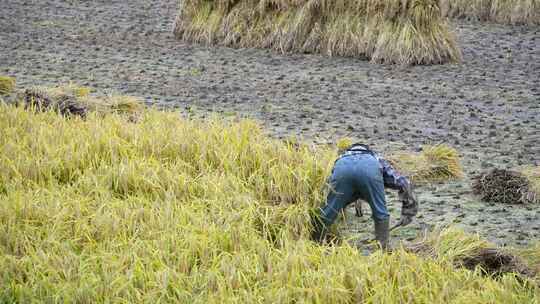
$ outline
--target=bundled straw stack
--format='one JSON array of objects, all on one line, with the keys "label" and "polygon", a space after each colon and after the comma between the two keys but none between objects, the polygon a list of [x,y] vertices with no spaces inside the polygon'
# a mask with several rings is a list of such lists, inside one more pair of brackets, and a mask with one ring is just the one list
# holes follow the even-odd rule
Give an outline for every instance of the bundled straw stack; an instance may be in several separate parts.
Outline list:
[{"label": "bundled straw stack", "polygon": [[494,169],[488,172],[481,174],[473,178],[473,188],[476,194],[480,195],[483,200],[509,204],[515,204],[540,203],[540,168],[536,168],[532,167],[522,171],[523,172],[501,169]]},{"label": "bundled straw stack", "polygon": [[130,121],[136,121],[143,108],[145,107],[143,101],[135,97],[123,95],[112,95],[100,98],[90,96],[90,88],[70,83],[52,87],[42,86],[30,87],[21,92],[18,101],[27,108],[32,108],[41,111],[53,110],[65,116],[78,116],[83,118],[87,116],[88,112],[96,112],[100,114],[114,113],[127,115]]},{"label": "bundled straw stack", "polygon": [[398,169],[412,178],[416,183],[441,182],[463,178],[463,172],[458,151],[446,145],[442,144],[440,145],[424,147],[422,153],[398,153],[389,157],[391,161]]},{"label": "bundled straw stack", "polygon": [[465,234],[462,230],[451,228],[443,230],[437,229],[423,239],[405,246],[406,250],[425,257],[436,259],[444,259],[449,261],[457,267],[461,267],[471,270],[480,269],[482,274],[492,276],[501,276],[507,273],[513,273],[523,280],[533,279],[538,275],[537,270],[530,266],[538,256],[538,252],[530,254],[531,263],[527,263],[524,259],[507,249],[500,248],[486,241],[480,239],[478,235]]},{"label": "bundled straw stack", "polygon": [[440,0],[440,5],[443,15],[453,18],[457,18],[470,19],[484,21],[489,21],[508,24],[527,24],[529,25],[540,24],[540,0]]},{"label": "bundled straw stack", "polygon": [[184,0],[176,20],[174,32],[178,39],[208,45],[218,45],[242,48],[250,47],[261,48],[268,48],[284,53],[319,53],[330,56],[340,56],[369,58],[372,62],[406,64],[437,64],[461,61],[461,54],[456,43],[455,38],[442,17],[437,0],[363,0],[357,1],[335,0],[218,0],[214,1],[200,0]]},{"label": "bundled straw stack", "polygon": [[4,76],[0,75],[0,95],[4,95],[9,94],[15,89],[16,82],[15,78],[7,76]]}]

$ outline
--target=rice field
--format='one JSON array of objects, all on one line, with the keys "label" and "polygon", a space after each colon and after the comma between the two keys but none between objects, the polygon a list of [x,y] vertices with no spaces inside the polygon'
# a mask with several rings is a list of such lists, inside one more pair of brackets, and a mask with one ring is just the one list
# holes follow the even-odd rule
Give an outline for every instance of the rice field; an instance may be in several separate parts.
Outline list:
[{"label": "rice field", "polygon": [[[335,148],[290,144],[272,139],[253,121],[221,118],[187,119],[181,113],[144,110],[136,123],[120,112],[107,115],[90,112],[86,118],[62,116],[52,111],[39,112],[0,104],[0,303],[48,302],[91,303],[169,303],[435,303],[539,303],[540,290],[533,281],[508,272],[497,277],[483,275],[481,269],[469,270],[458,266],[455,261],[488,244],[477,237],[451,229],[431,236],[426,242],[432,252],[428,255],[401,248],[391,253],[377,252],[366,257],[345,242],[332,246],[320,246],[308,240],[311,213],[324,199],[324,183],[336,153]],[[531,263],[538,260],[538,252],[523,251]]]}]

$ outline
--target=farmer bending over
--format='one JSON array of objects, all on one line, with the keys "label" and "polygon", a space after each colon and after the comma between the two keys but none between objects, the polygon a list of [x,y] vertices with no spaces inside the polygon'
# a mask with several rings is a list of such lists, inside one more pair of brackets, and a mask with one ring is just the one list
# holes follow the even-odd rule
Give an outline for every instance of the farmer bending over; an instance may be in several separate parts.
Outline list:
[{"label": "farmer bending over", "polygon": [[418,210],[418,204],[413,192],[413,187],[410,181],[395,170],[389,162],[380,157],[366,145],[354,144],[337,158],[329,182],[331,188],[327,198],[326,204],[321,210],[320,219],[315,222],[315,226],[312,236],[313,240],[320,242],[324,239],[328,228],[335,220],[339,212],[353,202],[359,199],[367,201],[370,205],[375,226],[375,237],[383,249],[387,249],[389,234],[389,214],[387,210],[385,198],[385,187],[399,191],[399,198],[402,203],[401,216],[400,222],[396,226],[404,226],[411,223]]}]

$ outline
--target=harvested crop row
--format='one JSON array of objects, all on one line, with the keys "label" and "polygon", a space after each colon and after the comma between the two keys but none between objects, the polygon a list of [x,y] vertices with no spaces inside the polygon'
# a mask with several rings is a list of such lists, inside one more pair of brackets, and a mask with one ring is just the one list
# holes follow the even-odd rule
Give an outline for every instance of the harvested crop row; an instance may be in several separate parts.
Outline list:
[{"label": "harvested crop row", "polygon": [[15,97],[15,102],[27,108],[32,108],[41,111],[53,110],[65,116],[74,116],[85,117],[90,112],[100,113],[102,115],[110,113],[126,114],[132,121],[136,121],[138,116],[145,107],[144,103],[138,98],[125,95],[111,95],[104,97],[98,97],[90,96],[91,88],[79,86],[72,83],[52,87],[38,86],[27,88],[22,91],[17,93]]},{"label": "harvested crop row", "polygon": [[181,8],[175,23],[174,35],[181,40],[209,45],[219,45],[242,48],[248,47],[267,48],[284,53],[319,53],[330,56],[342,56],[367,58],[374,62],[405,64],[436,64],[461,61],[461,55],[453,34],[443,19],[436,0],[411,1],[393,0],[332,1],[316,0],[292,1],[288,0],[272,1],[265,0],[255,1],[242,0],[238,1],[220,1],[188,0],[181,3]]},{"label": "harvested crop row", "polygon": [[526,24],[531,25],[540,24],[540,0],[440,0],[440,6],[443,15],[453,18],[470,19],[495,22],[509,24]]}]

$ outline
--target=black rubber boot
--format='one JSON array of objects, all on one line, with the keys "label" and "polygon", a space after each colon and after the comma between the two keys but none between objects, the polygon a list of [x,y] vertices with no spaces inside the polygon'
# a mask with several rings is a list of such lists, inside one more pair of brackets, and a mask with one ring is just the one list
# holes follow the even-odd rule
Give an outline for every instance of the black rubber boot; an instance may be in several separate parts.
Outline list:
[{"label": "black rubber boot", "polygon": [[382,220],[376,220],[374,221],[375,227],[375,238],[379,243],[382,249],[386,251],[387,249],[388,251],[389,231],[389,222],[390,224],[389,217],[388,219]]}]

